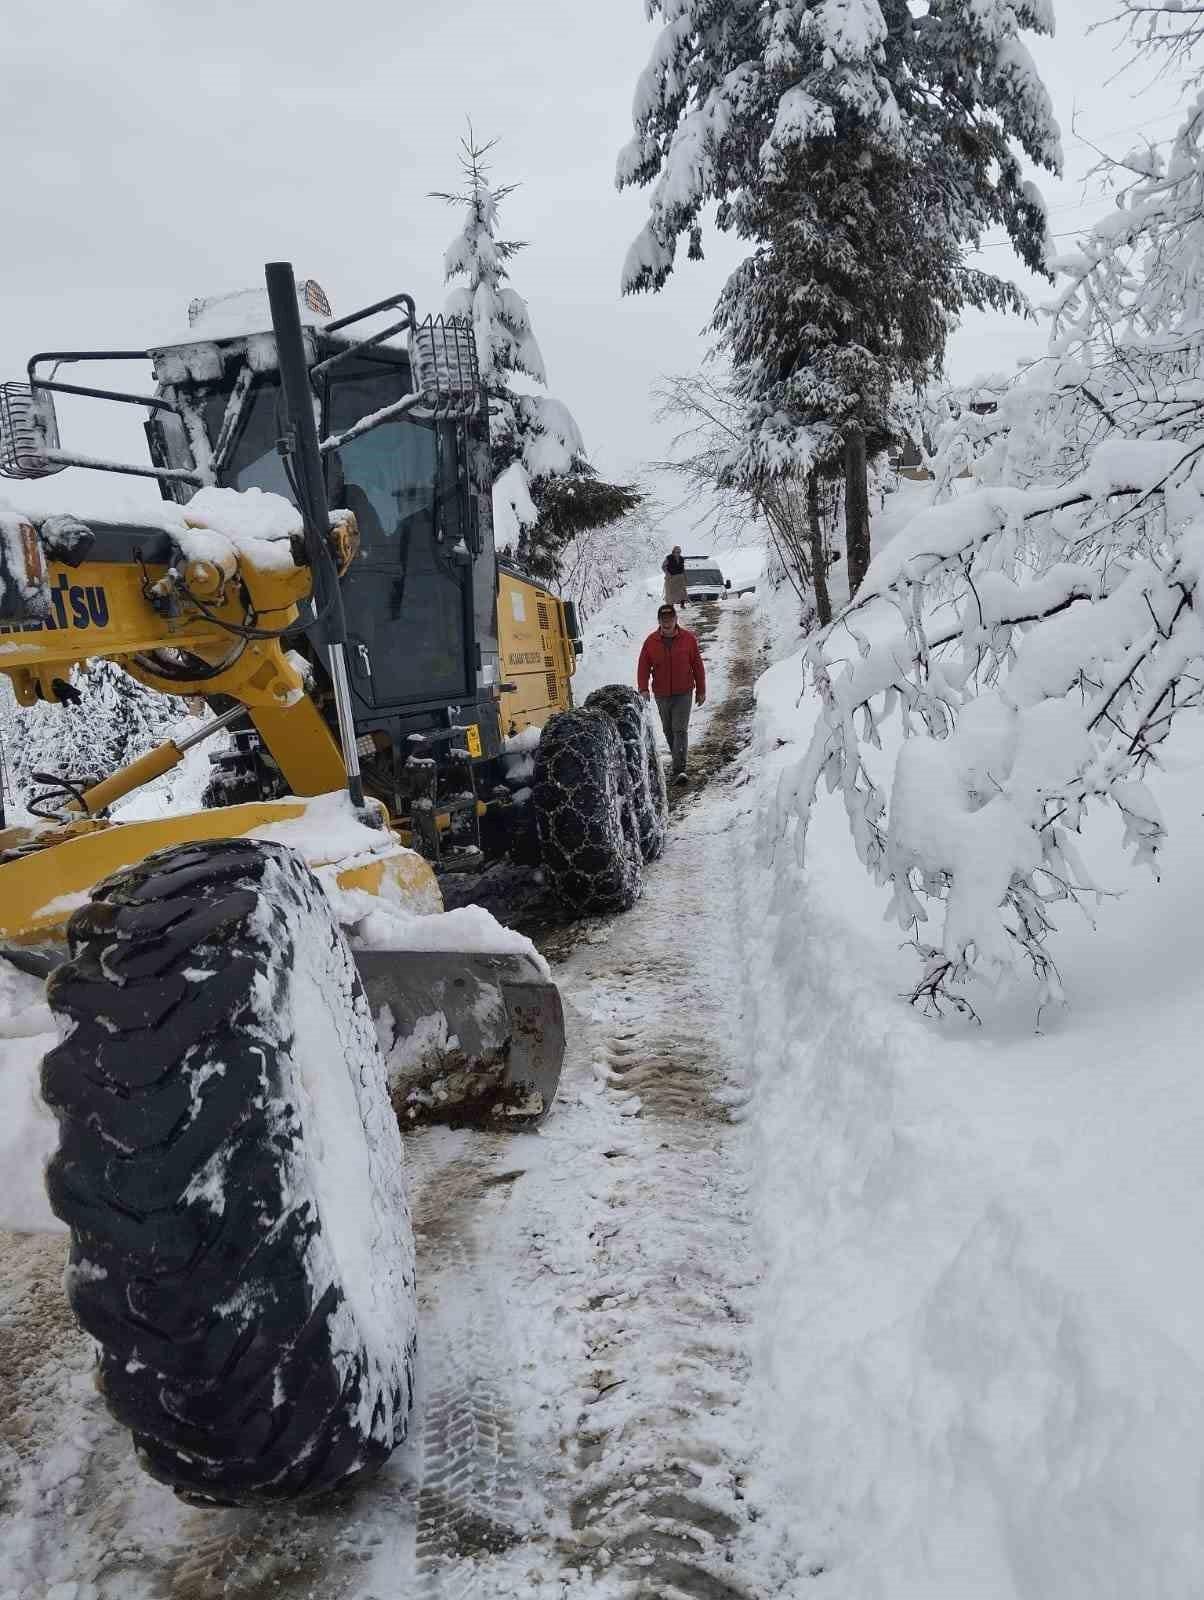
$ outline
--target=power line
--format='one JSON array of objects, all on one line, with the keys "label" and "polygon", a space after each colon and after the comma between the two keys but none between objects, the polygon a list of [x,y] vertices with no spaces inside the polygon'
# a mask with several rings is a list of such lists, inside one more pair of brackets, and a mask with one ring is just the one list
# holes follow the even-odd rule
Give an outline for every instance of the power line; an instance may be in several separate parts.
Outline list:
[{"label": "power line", "polygon": [[[1102,214],[1106,208],[1106,196],[1102,195],[1094,199],[1060,203],[1046,208],[1045,216],[1055,216],[1077,211],[1094,211],[1098,214]],[[1006,239],[986,243],[975,248],[980,249],[1002,248],[1011,242]],[[1072,230],[1050,235],[1054,239],[1071,237],[1084,230]],[[1174,142],[1174,135],[1151,143],[1151,149]],[[1085,182],[1091,174],[1085,172],[1076,179],[1065,180],[1071,183]],[[1168,114],[1178,116],[1178,112]]]},{"label": "power line", "polygon": [[[1130,125],[1103,131],[1088,140],[1077,134],[1071,133],[1067,138],[1067,143],[1075,143],[1090,147],[1096,141],[1131,132],[1175,118],[1183,118],[1186,113],[1181,106],[1169,111],[1142,119]],[[1159,142],[1169,142],[1167,139]]]},{"label": "power line", "polygon": [[[1013,241],[1006,239],[977,246],[970,252],[971,254],[993,248],[1002,248],[1010,246]],[[1048,235],[1046,236],[1051,239],[1060,239],[1072,237],[1078,237],[1087,230],[1080,228]]]},{"label": "power line", "polygon": [[1076,210],[1099,209],[1101,202],[1101,198],[1065,203],[1059,205],[1047,207],[1045,214],[1049,216],[1053,216]]},{"label": "power line", "polygon": [[[1045,211],[1045,216],[1054,216],[1076,211],[1092,211],[1101,217],[1107,209],[1105,196],[1101,195],[1095,199],[1066,203],[1049,207]],[[1075,236],[1089,229],[1090,223],[1083,227],[1048,235],[1052,240]],[[974,248],[979,249],[1003,248],[1012,241],[1003,239],[985,243]],[[1159,141],[1165,143],[1171,141]]]}]

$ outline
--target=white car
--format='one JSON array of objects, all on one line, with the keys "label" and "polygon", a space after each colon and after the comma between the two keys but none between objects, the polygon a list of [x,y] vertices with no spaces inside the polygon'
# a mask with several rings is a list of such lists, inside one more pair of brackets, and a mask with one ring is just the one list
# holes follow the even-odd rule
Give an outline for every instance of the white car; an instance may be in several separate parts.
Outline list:
[{"label": "white car", "polygon": [[688,602],[722,600],[731,586],[716,565],[692,567],[687,566],[685,573],[687,597]]},{"label": "white car", "polygon": [[748,581],[733,591],[731,581],[727,579],[712,558],[688,557],[685,573],[688,601],[708,601],[725,598],[729,592],[737,596],[756,592],[756,580]]}]

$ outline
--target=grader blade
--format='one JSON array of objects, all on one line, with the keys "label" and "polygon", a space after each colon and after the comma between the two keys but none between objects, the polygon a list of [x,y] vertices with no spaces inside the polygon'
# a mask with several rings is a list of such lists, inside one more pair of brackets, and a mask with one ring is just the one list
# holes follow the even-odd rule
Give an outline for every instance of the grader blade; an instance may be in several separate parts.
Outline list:
[{"label": "grader blade", "polygon": [[565,1048],[564,1014],[560,994],[531,957],[520,954],[485,954],[476,952],[356,950],[355,958],[374,1017],[388,1069],[391,1098],[403,1128],[425,1123],[478,1124],[511,1127],[536,1125],[550,1110],[559,1083]]}]

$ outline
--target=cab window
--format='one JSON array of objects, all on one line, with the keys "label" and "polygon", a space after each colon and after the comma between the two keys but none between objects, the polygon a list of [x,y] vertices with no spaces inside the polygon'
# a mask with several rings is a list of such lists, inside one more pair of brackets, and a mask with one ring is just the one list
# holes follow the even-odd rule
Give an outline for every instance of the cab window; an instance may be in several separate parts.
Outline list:
[{"label": "cab window", "polygon": [[[255,385],[245,410],[241,427],[221,476],[222,486],[239,490],[255,488],[280,495],[291,502],[293,497],[276,444],[282,427],[278,411],[279,389],[276,381],[260,379]],[[202,405],[204,423],[212,446],[219,436],[229,396],[222,391],[207,396]]]}]

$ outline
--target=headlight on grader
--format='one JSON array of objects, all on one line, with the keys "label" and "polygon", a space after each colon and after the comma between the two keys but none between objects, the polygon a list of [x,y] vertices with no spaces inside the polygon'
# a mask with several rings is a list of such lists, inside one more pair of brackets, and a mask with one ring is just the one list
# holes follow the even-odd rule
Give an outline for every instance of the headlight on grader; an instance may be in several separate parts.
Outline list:
[{"label": "headlight on grader", "polygon": [[41,388],[35,390],[29,383],[9,382],[0,384],[0,475],[15,479],[41,479],[64,470],[66,463],[53,459],[60,443],[55,410],[51,393]]}]

